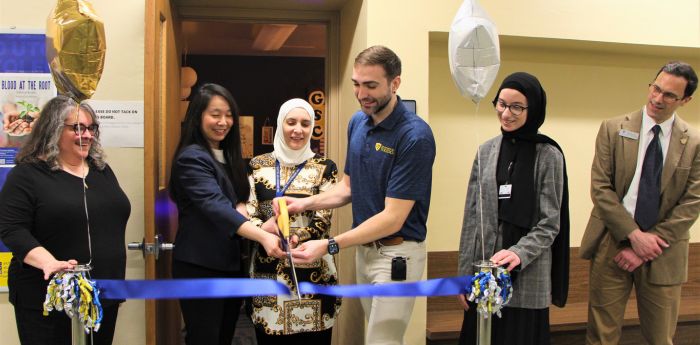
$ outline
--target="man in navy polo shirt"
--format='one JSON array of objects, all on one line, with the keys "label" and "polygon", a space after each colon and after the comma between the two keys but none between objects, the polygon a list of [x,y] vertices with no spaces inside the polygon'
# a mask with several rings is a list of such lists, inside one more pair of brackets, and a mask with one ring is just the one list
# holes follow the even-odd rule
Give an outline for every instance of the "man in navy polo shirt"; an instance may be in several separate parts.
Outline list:
[{"label": "man in navy polo shirt", "polygon": [[[358,284],[380,284],[398,281],[415,281],[421,279],[425,265],[426,251],[425,244],[427,219],[431,194],[432,168],[435,156],[435,144],[432,132],[427,123],[405,107],[396,93],[401,81],[401,61],[394,52],[384,46],[373,46],[360,53],[355,60],[352,77],[355,95],[362,109],[354,114],[348,126],[348,149],[344,178],[328,192],[300,199],[286,197],[290,213],[340,207],[352,201],[353,229],[330,239],[306,241],[291,253],[300,263],[311,263],[327,253],[336,254],[339,249],[359,245],[356,252],[356,272]],[[403,344],[403,337],[412,313],[415,298],[397,298],[376,297],[361,299],[368,325],[365,344]]]}]

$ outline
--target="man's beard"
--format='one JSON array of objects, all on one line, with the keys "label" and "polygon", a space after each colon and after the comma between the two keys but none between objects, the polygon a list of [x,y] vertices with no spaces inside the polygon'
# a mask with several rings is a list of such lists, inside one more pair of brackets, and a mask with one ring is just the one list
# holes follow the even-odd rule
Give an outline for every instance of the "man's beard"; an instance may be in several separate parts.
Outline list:
[{"label": "man's beard", "polygon": [[[367,115],[375,115],[384,110],[390,102],[391,100],[391,94],[390,96],[386,98],[386,100],[382,103],[381,103],[374,107],[372,113],[368,113]],[[378,100],[377,100],[378,102],[380,101]]]}]

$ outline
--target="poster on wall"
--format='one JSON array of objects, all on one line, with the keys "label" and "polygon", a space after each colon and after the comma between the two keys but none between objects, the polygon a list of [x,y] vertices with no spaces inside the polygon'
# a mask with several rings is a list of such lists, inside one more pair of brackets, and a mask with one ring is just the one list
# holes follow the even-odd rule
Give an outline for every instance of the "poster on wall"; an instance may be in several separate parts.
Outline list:
[{"label": "poster on wall", "polygon": [[261,129],[261,141],[262,145],[273,145],[274,132],[274,128],[271,122],[269,117],[267,117],[264,124]]},{"label": "poster on wall", "polygon": [[[45,36],[43,32],[17,32],[17,30],[0,29],[0,117],[2,121],[2,129],[0,133],[0,188],[4,183],[7,175],[15,163],[15,157],[20,148],[26,140],[33,127],[33,123],[38,116],[41,109],[47,101],[56,96],[57,92],[51,76],[45,55]],[[7,291],[7,271],[11,257],[9,249],[0,241],[0,291]]]},{"label": "poster on wall", "polygon": [[0,241],[0,291],[7,292],[7,287],[8,271],[12,255],[9,249]]},{"label": "poster on wall", "polygon": [[3,121],[2,132],[0,136],[0,165],[14,165],[14,157],[33,127],[32,123],[37,117],[43,105],[57,94],[45,57],[45,34],[33,34],[7,33],[0,30],[0,115]]},{"label": "poster on wall", "polygon": [[252,159],[254,155],[254,116],[239,116],[239,124],[241,139],[241,143],[242,157],[245,159]]}]

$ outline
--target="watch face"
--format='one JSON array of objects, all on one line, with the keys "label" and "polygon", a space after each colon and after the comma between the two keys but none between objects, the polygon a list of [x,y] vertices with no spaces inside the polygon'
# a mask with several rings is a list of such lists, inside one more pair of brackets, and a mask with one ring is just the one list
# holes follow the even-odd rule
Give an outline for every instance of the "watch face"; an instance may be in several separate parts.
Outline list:
[{"label": "watch face", "polygon": [[333,239],[329,239],[328,246],[328,250],[329,254],[333,255],[338,253],[339,252],[339,248],[337,244]]}]

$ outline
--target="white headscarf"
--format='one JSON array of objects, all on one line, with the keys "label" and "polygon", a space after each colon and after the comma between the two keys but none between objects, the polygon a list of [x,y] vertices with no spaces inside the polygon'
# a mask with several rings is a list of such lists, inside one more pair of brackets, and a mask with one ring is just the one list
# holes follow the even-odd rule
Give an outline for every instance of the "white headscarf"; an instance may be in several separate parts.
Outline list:
[{"label": "white headscarf", "polygon": [[[282,165],[295,166],[315,156],[315,154],[310,147],[310,141],[314,126],[315,112],[309,103],[302,99],[294,98],[285,102],[280,108],[277,120],[277,127],[274,139],[274,150],[272,154]],[[304,147],[298,150],[294,150],[288,147],[284,138],[283,127],[284,120],[291,110],[296,108],[300,108],[305,110],[309,115],[311,123],[310,125],[311,131]]]}]

